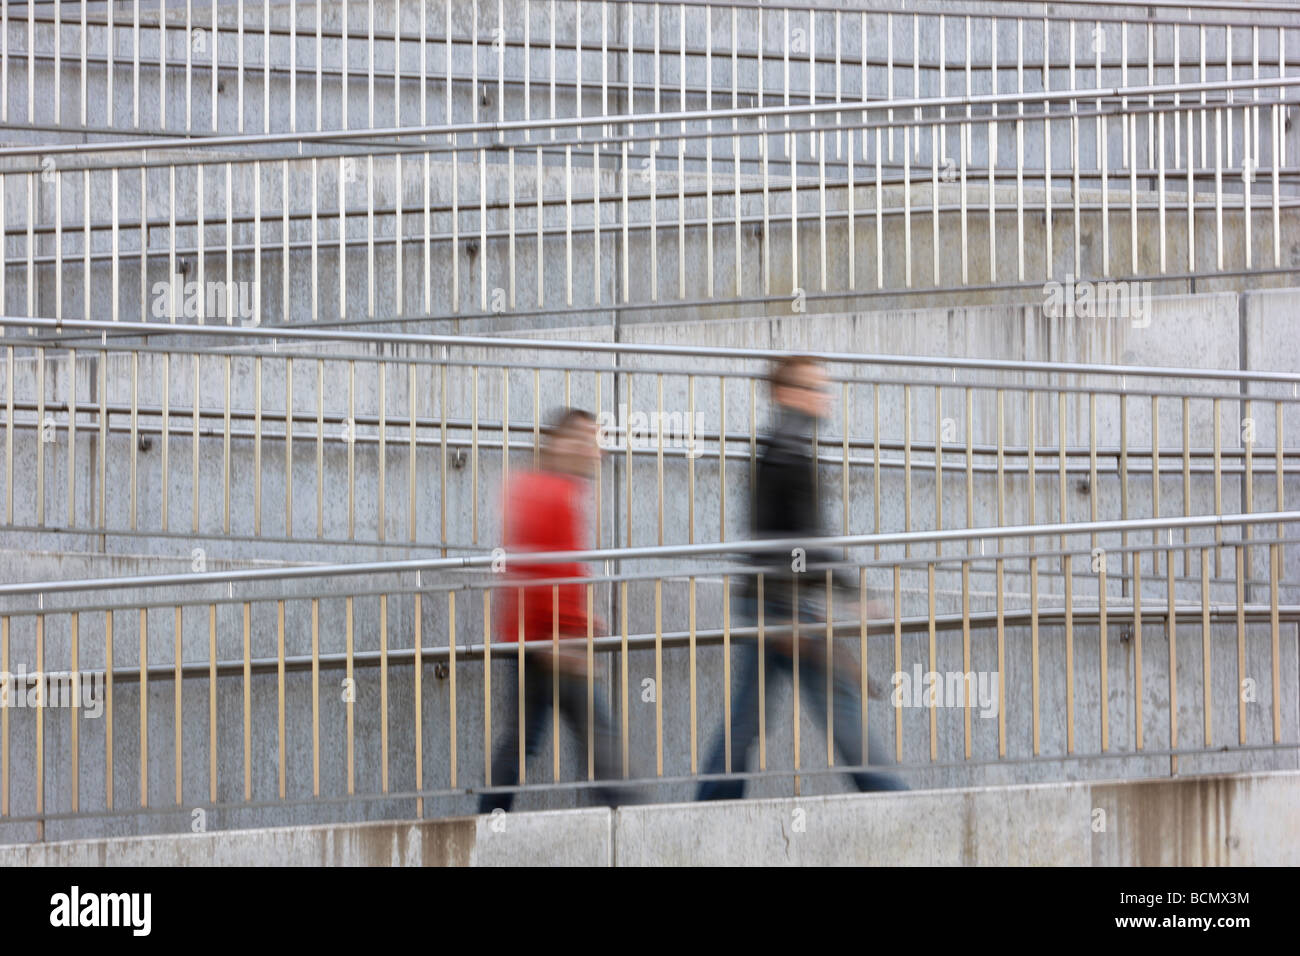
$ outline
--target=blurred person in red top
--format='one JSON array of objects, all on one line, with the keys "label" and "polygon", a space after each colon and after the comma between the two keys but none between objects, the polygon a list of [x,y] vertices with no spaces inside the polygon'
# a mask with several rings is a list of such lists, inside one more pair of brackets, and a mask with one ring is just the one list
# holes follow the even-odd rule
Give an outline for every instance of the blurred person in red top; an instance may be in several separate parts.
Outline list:
[{"label": "blurred person in red top", "polygon": [[[553,646],[557,620],[560,641],[588,636],[586,584],[519,586],[526,581],[585,577],[590,571],[581,563],[515,562],[508,555],[553,551],[579,551],[588,547],[584,504],[590,497],[589,483],[600,460],[596,421],[588,412],[572,408],[562,411],[544,435],[537,470],[523,472],[512,479],[504,497],[506,570],[512,584],[497,590],[494,612],[498,642],[532,642],[523,659],[525,755],[536,756],[552,706],[558,706],[564,717],[577,728],[584,743],[588,740],[588,690],[585,646],[562,643],[557,652]],[[520,676],[516,657],[510,658],[505,731],[492,759],[492,786],[513,788],[519,780],[518,717]],[[614,740],[603,695],[593,690],[596,779],[611,779]],[[514,794],[510,791],[482,793],[479,812],[510,808]],[[605,804],[615,803],[615,793],[602,786],[596,795]],[[558,700],[551,699],[558,683]]]}]

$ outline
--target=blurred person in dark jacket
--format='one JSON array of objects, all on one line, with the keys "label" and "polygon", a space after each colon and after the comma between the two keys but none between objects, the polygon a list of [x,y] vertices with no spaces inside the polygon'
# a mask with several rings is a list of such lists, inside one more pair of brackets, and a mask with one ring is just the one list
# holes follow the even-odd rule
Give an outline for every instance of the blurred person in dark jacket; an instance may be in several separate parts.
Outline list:
[{"label": "blurred person in dark jacket", "polygon": [[[586,648],[562,643],[557,653],[552,646],[557,618],[559,639],[586,638],[588,625],[585,583],[526,585],[526,581],[587,577],[587,566],[577,563],[518,562],[509,555],[553,551],[581,551],[588,547],[584,510],[589,496],[589,482],[600,459],[596,420],[586,411],[569,408],[559,414],[543,438],[538,467],[515,476],[504,494],[506,569],[511,584],[497,590],[494,614],[498,642],[518,642],[521,632],[521,598],[522,594],[522,637],[528,645],[523,667],[525,754],[536,756],[554,705],[578,729],[585,748],[588,737],[588,693]],[[519,778],[518,720],[519,680],[517,657],[510,656],[505,733],[492,758],[492,786],[516,786]],[[614,774],[610,761],[614,740],[603,695],[596,689],[594,699],[596,779],[611,779]],[[513,792],[481,794],[479,812],[511,808]],[[599,787],[596,797],[606,804],[615,802],[614,791]],[[558,682],[558,698],[551,699]]]},{"label": "blurred person in dark jacket", "polygon": [[[789,551],[762,551],[750,555],[755,573],[747,577],[739,595],[741,613],[752,625],[758,621],[758,573],[763,575],[764,629],[790,629],[795,612],[800,623],[799,674],[801,689],[813,712],[825,721],[828,660],[823,639],[808,637],[818,613],[811,602],[825,591],[825,573],[815,569],[835,561],[833,553],[814,547],[811,539],[824,536],[814,484],[814,423],[827,415],[831,403],[827,375],[820,363],[810,357],[794,356],[778,359],[768,379],[774,408],[770,433],[764,437],[756,468],[752,528],[754,538],[809,539],[803,558],[809,573],[796,572]],[[743,773],[748,767],[748,751],[759,735],[759,659],[757,642],[737,643],[733,660],[732,771]],[[861,731],[861,699],[856,675],[841,666],[833,668],[834,742],[845,759],[867,765],[892,764],[889,754],[873,740],[864,752]],[[766,672],[793,676],[794,636],[766,633],[764,643]],[[742,798],[745,778],[702,781],[696,798],[701,800]],[[907,789],[895,776],[882,772],[858,771],[851,775],[859,791]],[[725,773],[726,740],[720,735],[703,772],[719,776]],[[856,602],[856,581],[849,581],[840,570],[832,571],[833,586]],[[765,697],[770,708],[774,695]]]}]

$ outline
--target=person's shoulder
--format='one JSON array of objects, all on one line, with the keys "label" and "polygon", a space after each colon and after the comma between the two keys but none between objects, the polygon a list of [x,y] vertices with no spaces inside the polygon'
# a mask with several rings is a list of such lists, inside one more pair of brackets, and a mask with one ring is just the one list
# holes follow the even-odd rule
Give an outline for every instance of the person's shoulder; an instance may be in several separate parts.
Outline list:
[{"label": "person's shoulder", "polygon": [[510,487],[523,489],[545,487],[553,476],[549,473],[532,467],[528,467],[512,472],[509,482]]}]

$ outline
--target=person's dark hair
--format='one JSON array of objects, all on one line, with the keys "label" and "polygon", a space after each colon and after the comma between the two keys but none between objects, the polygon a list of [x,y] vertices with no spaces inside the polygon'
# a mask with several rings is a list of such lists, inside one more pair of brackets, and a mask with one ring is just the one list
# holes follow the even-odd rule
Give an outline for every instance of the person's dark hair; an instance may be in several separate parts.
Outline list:
[{"label": "person's dark hair", "polygon": [[769,373],[768,381],[771,388],[786,387],[794,385],[799,371],[806,367],[820,365],[819,361],[811,355],[795,355],[783,356],[775,361]]},{"label": "person's dark hair", "polygon": [[595,423],[596,420],[592,414],[584,409],[573,407],[563,407],[553,411],[548,417],[547,424],[542,428],[543,444],[546,444],[557,435],[569,430],[580,424]]}]

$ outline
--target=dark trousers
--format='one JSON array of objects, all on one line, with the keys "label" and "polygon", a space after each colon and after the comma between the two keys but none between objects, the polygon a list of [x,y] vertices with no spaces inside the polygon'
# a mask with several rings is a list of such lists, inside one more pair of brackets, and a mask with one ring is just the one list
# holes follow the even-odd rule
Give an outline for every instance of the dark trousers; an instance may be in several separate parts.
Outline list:
[{"label": "dark trousers", "polygon": [[[732,770],[743,773],[748,769],[748,751],[757,739],[759,728],[759,658],[757,644],[747,642],[733,647],[733,673],[739,685],[733,685],[732,734]],[[861,732],[861,699],[856,683],[838,672],[833,675],[833,700],[834,742],[843,759],[855,764],[863,761]],[[821,653],[801,653],[799,664],[800,687],[803,698],[824,723],[826,712],[826,661]],[[745,786],[744,777],[702,781],[697,794],[697,800],[741,799]],[[895,775],[880,772],[861,771],[850,774],[859,791],[909,789]],[[770,637],[765,643],[766,677],[778,674],[787,679],[793,678],[793,657],[773,647]],[[703,770],[706,774],[717,775],[726,773],[725,735],[720,735]],[[789,625],[788,605],[776,601],[766,603],[765,620],[771,626]],[[866,764],[886,765],[894,763],[887,751],[873,737],[869,741]],[[754,602],[742,599],[742,610],[754,622]],[[771,685],[769,680],[767,698],[767,720],[770,725],[773,717]]]},{"label": "dark trousers", "polygon": [[[558,678],[559,692],[557,701],[553,699],[555,676],[550,666],[533,654],[524,654],[525,707],[524,714],[525,753],[527,757],[537,757],[546,729],[551,723],[551,707],[558,706],[563,717],[577,729],[585,750],[588,737],[588,693],[586,676],[560,671]],[[518,709],[519,705],[518,664],[512,658],[509,669],[505,732],[492,757],[492,786],[514,787],[519,781]],[[593,704],[595,731],[595,775],[598,780],[614,779],[615,771],[611,762],[616,742],[609,720],[609,712],[599,688],[593,688]],[[510,810],[515,794],[509,792],[483,793],[480,798],[479,813],[489,813],[495,809]],[[618,802],[616,792],[607,787],[597,787],[597,800],[607,806]]]}]

